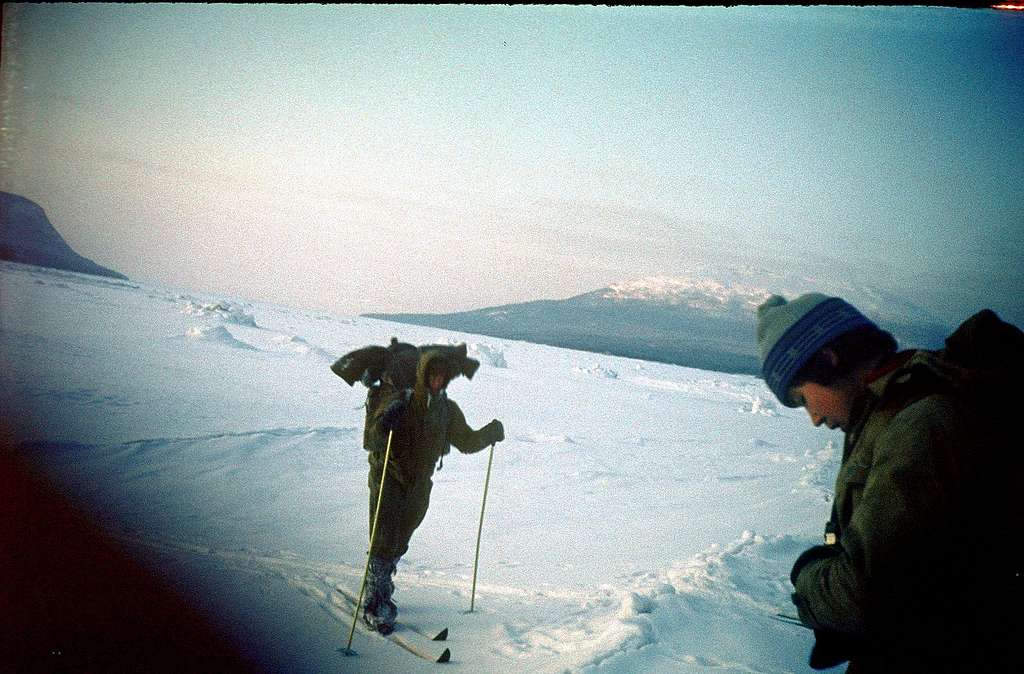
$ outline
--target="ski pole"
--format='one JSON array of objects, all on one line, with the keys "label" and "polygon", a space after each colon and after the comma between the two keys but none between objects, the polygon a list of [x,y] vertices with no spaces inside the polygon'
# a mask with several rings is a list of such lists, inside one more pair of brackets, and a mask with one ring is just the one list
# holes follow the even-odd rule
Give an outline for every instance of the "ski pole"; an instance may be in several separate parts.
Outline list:
[{"label": "ski pole", "polygon": [[347,645],[343,652],[350,655],[355,653],[350,649],[359,612],[362,605],[368,573],[373,544],[374,543],[381,506],[386,475],[388,466],[393,429],[389,431],[381,479],[371,532],[368,552],[358,599],[356,604]]},{"label": "ski pole", "polygon": [[480,544],[485,507],[494,449],[495,445],[491,444],[484,488],[482,505],[476,545],[476,551],[474,565],[471,600],[469,612],[472,613],[474,609],[476,581],[479,558]]}]

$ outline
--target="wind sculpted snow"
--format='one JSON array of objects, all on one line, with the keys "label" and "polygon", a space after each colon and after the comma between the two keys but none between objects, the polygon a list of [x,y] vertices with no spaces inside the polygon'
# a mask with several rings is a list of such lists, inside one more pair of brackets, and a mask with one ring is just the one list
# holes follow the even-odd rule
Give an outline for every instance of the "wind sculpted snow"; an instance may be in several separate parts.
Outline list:
[{"label": "wind sculpted snow", "polygon": [[435,668],[385,641],[355,633],[356,658],[342,656],[352,615],[336,588],[359,589],[367,541],[366,456],[361,446],[364,388],[350,388],[328,369],[332,359],[355,348],[390,341],[470,344],[483,364],[473,380],[455,379],[449,391],[474,427],[501,418],[508,437],[494,451],[473,614],[469,614],[475,540],[488,454],[450,455],[436,476],[431,507],[395,577],[400,620],[451,629],[449,669],[462,672],[805,672],[811,633],[771,618],[790,609],[788,569],[801,549],[818,541],[839,459],[840,434],[811,427],[802,411],[779,407],[759,379],[318,312],[142,284],[97,284],[84,276],[3,262],[0,268],[2,400],[19,448],[123,542],[181,588],[236,642],[253,651],[269,672],[418,672]]}]

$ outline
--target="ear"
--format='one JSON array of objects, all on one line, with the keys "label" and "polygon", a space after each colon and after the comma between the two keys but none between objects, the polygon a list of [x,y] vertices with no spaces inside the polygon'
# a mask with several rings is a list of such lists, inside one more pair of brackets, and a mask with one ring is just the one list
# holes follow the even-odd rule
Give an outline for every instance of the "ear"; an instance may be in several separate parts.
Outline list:
[{"label": "ear", "polygon": [[826,358],[830,365],[835,368],[839,366],[841,360],[837,352],[833,348],[829,347],[824,347],[821,351],[822,355]]}]

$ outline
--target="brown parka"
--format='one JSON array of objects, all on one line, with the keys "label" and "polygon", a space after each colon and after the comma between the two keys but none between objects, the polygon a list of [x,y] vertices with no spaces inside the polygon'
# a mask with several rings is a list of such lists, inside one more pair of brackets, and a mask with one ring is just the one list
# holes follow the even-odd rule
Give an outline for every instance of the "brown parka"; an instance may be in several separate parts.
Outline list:
[{"label": "brown parka", "polygon": [[381,418],[391,402],[404,399],[406,405],[391,439],[390,455],[372,555],[387,558],[398,558],[406,553],[413,532],[421,523],[428,509],[435,467],[452,446],[466,454],[478,452],[503,438],[499,422],[493,421],[476,431],[469,427],[460,408],[443,390],[437,396],[431,395],[426,376],[434,367],[446,372],[445,356],[437,351],[428,351],[421,356],[418,362],[414,389],[388,391],[376,402],[374,411],[367,415],[365,439],[367,443],[369,469],[368,484],[370,489],[369,516],[371,529],[380,492],[388,434],[381,426]]}]

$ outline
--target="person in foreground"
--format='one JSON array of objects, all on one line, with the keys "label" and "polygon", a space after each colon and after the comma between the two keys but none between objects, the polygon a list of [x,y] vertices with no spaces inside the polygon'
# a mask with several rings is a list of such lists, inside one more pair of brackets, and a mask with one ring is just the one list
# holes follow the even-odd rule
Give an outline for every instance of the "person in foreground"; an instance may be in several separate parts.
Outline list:
[{"label": "person in foreground", "polygon": [[895,339],[843,299],[812,293],[789,301],[775,294],[758,308],[757,338],[763,376],[769,388],[784,406],[805,408],[813,424],[844,431],[845,442],[824,542],[803,552],[792,567],[793,600],[803,624],[815,631],[810,666],[821,670],[849,661],[847,672],[1013,672],[1021,630],[1021,510],[1018,500],[1024,489],[1020,441],[1010,433],[1010,421],[1020,413],[1020,387],[1024,381],[1024,333],[987,309],[973,316],[946,339],[945,349],[898,351]]},{"label": "person in foreground", "polygon": [[[366,592],[364,618],[370,626],[385,634],[394,629],[398,609],[392,598],[394,587],[391,577],[395,574],[397,562],[408,550],[411,537],[423,520],[428,509],[435,467],[453,444],[461,453],[474,453],[505,439],[501,421],[493,420],[476,432],[469,427],[459,406],[447,397],[446,389],[451,379],[458,374],[463,361],[440,349],[424,351],[418,358],[414,385],[410,387],[397,386],[385,374],[380,394],[371,397],[376,401],[368,411],[365,437],[368,450],[370,499],[369,504],[370,525],[372,529],[379,496],[383,490],[376,533],[370,553]],[[389,464],[384,479],[384,463],[389,435],[392,436]]]}]

